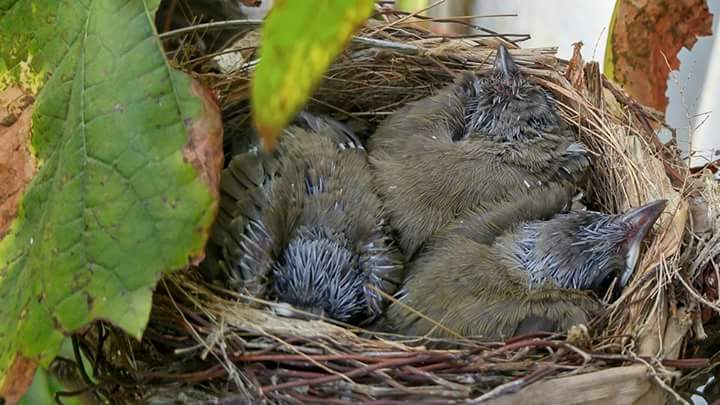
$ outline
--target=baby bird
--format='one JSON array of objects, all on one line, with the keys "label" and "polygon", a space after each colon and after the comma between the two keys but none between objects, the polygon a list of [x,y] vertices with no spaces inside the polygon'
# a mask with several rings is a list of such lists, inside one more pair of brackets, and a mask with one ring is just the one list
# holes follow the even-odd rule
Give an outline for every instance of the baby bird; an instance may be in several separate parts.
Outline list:
[{"label": "baby bird", "polygon": [[[599,292],[601,285],[612,276],[619,276],[621,286],[627,284],[638,260],[642,241],[665,207],[666,200],[656,201],[619,215],[611,215],[590,211],[558,212],[569,196],[562,190],[555,189],[552,193],[542,192],[547,198],[538,198],[534,195],[483,213],[479,212],[453,224],[434,236],[416,260],[408,265],[408,277],[397,296],[398,301],[391,304],[380,324],[382,329],[406,335],[445,337],[457,336],[502,339],[535,331],[564,331],[574,324],[586,323],[602,306],[589,292]],[[408,310],[408,306],[444,326],[440,326]]]},{"label": "baby bird", "polygon": [[274,157],[252,152],[236,155],[224,172],[221,182],[222,195],[220,212],[212,238],[214,243],[220,246],[233,282],[241,289],[253,295],[290,304],[302,310],[345,322],[366,323],[380,315],[385,306],[385,300],[373,287],[390,294],[395,292],[403,276],[402,258],[397,248],[386,236],[381,202],[373,191],[366,152],[350,131],[335,121],[303,114],[294,126],[290,127],[281,138]]},{"label": "baby bird", "polygon": [[466,210],[488,203],[508,201],[535,188],[546,188],[552,183],[559,183],[575,189],[590,163],[584,147],[573,140],[573,133],[565,127],[549,94],[543,89],[525,78],[505,48],[500,46],[494,71],[488,78],[468,73],[460,80],[437,94],[406,106],[384,121],[370,140],[369,147],[379,192],[384,200],[391,226],[398,232],[400,245],[409,261],[426,239]]}]

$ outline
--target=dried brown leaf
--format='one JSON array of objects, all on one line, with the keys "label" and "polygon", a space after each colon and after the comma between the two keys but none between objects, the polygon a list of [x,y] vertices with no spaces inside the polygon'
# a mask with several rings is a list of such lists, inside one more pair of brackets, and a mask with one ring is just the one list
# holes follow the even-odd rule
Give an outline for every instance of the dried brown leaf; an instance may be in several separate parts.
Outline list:
[{"label": "dried brown leaf", "polygon": [[620,0],[616,7],[614,24],[611,28],[611,33],[606,61],[606,72],[626,89],[636,100],[663,112],[667,105],[666,93],[668,76],[671,70],[676,70],[679,66],[678,52],[684,47],[691,49],[696,42],[698,36],[712,35],[712,16],[705,0]]},{"label": "dried brown leaf", "polygon": [[37,365],[32,361],[24,357],[17,355],[14,360],[8,371],[7,377],[4,384],[0,389],[0,398],[4,399],[4,403],[8,405],[13,404],[17,404],[32,384],[33,379]]},{"label": "dried brown leaf", "polygon": [[567,69],[565,73],[565,76],[574,88],[579,91],[584,91],[586,87],[584,73],[584,64],[581,53],[581,49],[584,44],[581,42],[577,42],[573,44],[573,54],[571,58]]},{"label": "dried brown leaf", "polygon": [[[213,211],[218,210],[220,176],[223,165],[223,152],[222,145],[223,129],[221,112],[215,97],[211,92],[196,81],[193,81],[191,90],[193,94],[202,100],[203,111],[198,120],[186,123],[188,127],[189,139],[183,150],[183,156],[186,162],[190,163],[199,173],[201,180],[207,184],[211,192],[215,197]],[[198,264],[204,257],[204,252],[201,251],[199,256],[193,258],[193,264]]]},{"label": "dried brown leaf", "polygon": [[31,128],[31,121],[32,109],[30,105],[32,98],[26,95],[18,88],[10,87],[0,95],[0,239],[6,234],[12,221],[16,215],[19,201],[23,191],[35,173],[36,166],[29,147]]}]

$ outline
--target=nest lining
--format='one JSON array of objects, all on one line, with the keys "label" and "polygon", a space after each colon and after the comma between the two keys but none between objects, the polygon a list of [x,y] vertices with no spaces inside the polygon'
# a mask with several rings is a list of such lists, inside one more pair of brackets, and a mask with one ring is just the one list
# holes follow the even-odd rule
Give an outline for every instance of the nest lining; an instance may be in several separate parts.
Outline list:
[{"label": "nest lining", "polygon": [[[375,400],[393,401],[503,401],[530,391],[527,387],[544,387],[533,399],[549,402],[559,386],[568,394],[575,386],[578,395],[597,395],[585,376],[590,374],[616,387],[623,401],[668,393],[678,398],[671,385],[678,370],[708,366],[706,359],[682,359],[685,338],[703,334],[697,314],[701,304],[719,307],[696,291],[694,281],[720,252],[720,191],[714,181],[691,175],[674,147],[657,142],[656,129],[663,125],[661,115],[640,105],[600,74],[597,63],[584,64],[577,51],[571,62],[556,59],[554,48],[510,50],[521,69],[554,94],[564,119],[576,127],[580,138],[593,154],[592,180],[587,193],[593,209],[614,213],[663,197],[671,203],[650,238],[631,284],[587,330],[578,327],[567,334],[532,334],[497,343],[455,341],[463,350],[428,350],[411,340],[392,340],[381,334],[369,335],[352,326],[322,321],[283,318],[273,311],[278,305],[204,283],[193,269],[172,274],[161,281],[156,291],[151,320],[142,342],[137,342],[113,327],[99,323],[81,336],[81,345],[96,370],[96,393],[116,401],[134,402],[140,399],[161,403],[181,393],[188,400],[206,401],[215,398],[255,399],[286,403],[352,403]],[[505,36],[442,38],[418,25],[419,20],[385,11],[369,23],[331,67],[308,107],[313,111],[334,115],[370,132],[377,123],[404,104],[429,95],[450,83],[465,70],[482,71],[490,69],[498,42],[513,46]],[[246,135],[249,122],[249,84],[258,36],[252,33],[235,44],[247,62],[233,72],[195,74],[219,94],[224,112],[226,140]],[[197,66],[198,61],[184,61],[184,66]],[[212,64],[212,58],[202,58],[202,64]],[[606,400],[618,394],[604,393]]]}]

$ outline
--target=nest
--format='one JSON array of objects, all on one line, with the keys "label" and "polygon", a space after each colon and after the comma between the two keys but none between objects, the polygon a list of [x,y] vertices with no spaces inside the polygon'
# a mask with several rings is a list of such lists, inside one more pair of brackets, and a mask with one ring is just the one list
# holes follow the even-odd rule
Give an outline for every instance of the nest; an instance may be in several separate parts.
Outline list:
[{"label": "nest", "polygon": [[[395,12],[380,12],[368,23],[328,71],[325,80],[314,94],[308,109],[333,115],[369,132],[381,120],[406,103],[432,94],[467,70],[483,72],[491,67],[497,43],[505,43],[523,71],[554,94],[565,118],[594,155],[591,180],[587,194],[592,209],[615,213],[663,197],[671,202],[652,234],[631,284],[588,329],[576,328],[564,334],[533,334],[495,343],[462,341],[458,350],[429,350],[412,342],[323,320],[283,318],[274,311],[277,305],[208,284],[191,268],[161,279],[155,294],[151,320],[141,343],[108,325],[99,322],[78,339],[85,356],[90,359],[95,373],[94,392],[116,402],[232,399],[290,403],[393,403],[397,401],[533,403],[585,402],[592,399],[615,404],[680,396],[674,388],[683,369],[709,367],[708,359],[688,358],[687,341],[704,335],[700,309],[719,309],[702,288],[709,274],[719,282],[713,260],[720,252],[720,189],[708,176],[691,174],[672,143],[661,144],[655,134],[663,126],[662,115],[639,104],[600,74],[597,63],[583,63],[577,51],[571,62],[555,58],[555,48],[519,49],[513,42],[516,38],[493,34],[444,38],[424,28],[421,20]],[[234,69],[219,73],[210,57],[184,62],[184,66],[208,68],[194,75],[217,91],[223,108],[228,145],[248,131],[249,119],[249,82],[255,63],[258,34],[250,33],[225,52],[239,60]]]}]

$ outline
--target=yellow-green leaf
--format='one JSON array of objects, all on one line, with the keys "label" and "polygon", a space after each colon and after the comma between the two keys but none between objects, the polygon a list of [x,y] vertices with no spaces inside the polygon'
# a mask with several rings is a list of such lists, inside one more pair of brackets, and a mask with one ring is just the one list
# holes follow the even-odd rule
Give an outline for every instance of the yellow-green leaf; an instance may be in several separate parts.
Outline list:
[{"label": "yellow-green leaf", "polygon": [[298,1],[276,1],[273,9],[264,24],[259,63],[252,84],[252,101],[254,124],[263,139],[266,148],[272,148],[276,137],[308,99],[329,65],[342,50],[353,34],[369,16],[373,8],[374,0],[319,0],[314,2]]}]

